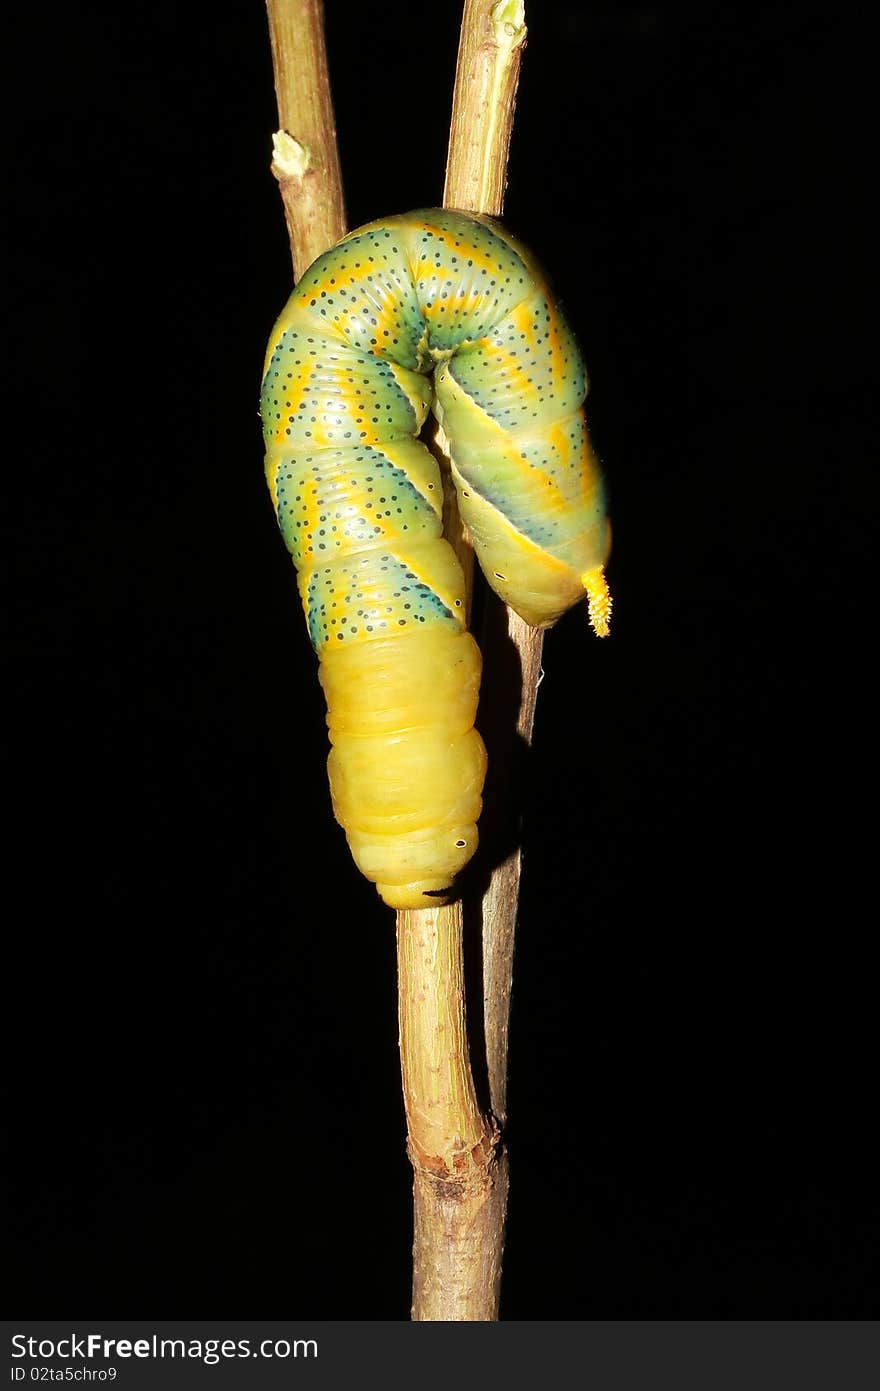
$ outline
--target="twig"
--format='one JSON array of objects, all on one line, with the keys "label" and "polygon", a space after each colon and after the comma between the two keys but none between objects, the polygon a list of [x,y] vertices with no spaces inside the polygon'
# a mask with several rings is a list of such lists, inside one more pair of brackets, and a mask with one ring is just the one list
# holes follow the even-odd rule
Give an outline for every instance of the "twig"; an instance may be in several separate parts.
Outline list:
[{"label": "twig", "polygon": [[[494,1321],[498,1316],[507,1190],[507,1167],[494,1117],[481,1117],[476,1104],[467,1040],[462,972],[462,906],[456,903],[443,908],[398,914],[398,945],[402,1065],[411,1157],[414,1169],[413,1320]],[[522,0],[465,0],[456,76],[444,203],[466,211],[501,212],[520,60],[526,34]],[[498,1069],[505,1066],[509,977],[490,929],[488,988],[485,1006],[487,1048],[491,1040],[490,1071],[503,1114],[503,1080],[499,1091]],[[470,575],[473,561],[456,512],[447,508],[443,527]],[[511,957],[513,932],[503,932]],[[443,432],[437,431],[437,443],[444,448]]]},{"label": "twig", "polygon": [[280,129],[274,134],[272,170],[279,183],[296,277],[343,236],[347,228],[326,52],[322,0],[266,0]]},{"label": "twig", "polygon": [[465,1027],[461,903],[452,906],[398,913],[398,962],[401,1062],[409,1138],[408,1149],[414,1172],[413,1320],[484,1321],[497,1318],[506,1186],[495,1181],[496,1129],[481,1116],[475,1095]]}]

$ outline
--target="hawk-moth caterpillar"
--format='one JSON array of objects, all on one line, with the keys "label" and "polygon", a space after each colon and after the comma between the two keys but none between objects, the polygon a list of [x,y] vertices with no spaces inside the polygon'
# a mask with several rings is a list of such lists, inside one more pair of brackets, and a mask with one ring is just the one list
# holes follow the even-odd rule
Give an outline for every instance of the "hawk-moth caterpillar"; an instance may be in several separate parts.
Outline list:
[{"label": "hawk-moth caterpillar", "polygon": [[298,584],[327,702],[331,749],[328,765],[333,806],[360,869],[394,908],[423,907],[455,896],[455,877],[475,852],[485,766],[485,750],[475,727],[481,657],[466,624],[462,569],[442,532],[442,483],[437,461],[417,436],[432,409],[447,437],[459,508],[488,584],[529,623],[547,627],[586,596],[594,629],[604,636],[611,607],[603,570],[611,541],[601,477],[582,411],[588,383],[578,346],[532,255],[494,219],[448,210],[421,210],[376,221],[354,231],[314,262],[300,279],[272,331],[266,356],[261,401],[267,477],[282,534],[298,570]]}]

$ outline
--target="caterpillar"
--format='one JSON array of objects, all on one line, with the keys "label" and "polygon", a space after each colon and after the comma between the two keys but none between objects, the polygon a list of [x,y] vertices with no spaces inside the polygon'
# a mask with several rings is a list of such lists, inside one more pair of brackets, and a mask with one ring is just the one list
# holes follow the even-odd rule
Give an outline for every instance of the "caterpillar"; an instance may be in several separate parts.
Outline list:
[{"label": "caterpillar", "polygon": [[442,533],[442,483],[438,462],[417,436],[432,410],[448,439],[459,509],[489,586],[530,624],[547,627],[585,596],[594,631],[606,634],[611,604],[603,573],[611,541],[600,470],[590,444],[583,407],[588,383],[579,348],[531,253],[492,218],[430,208],[374,221],[350,233],[305,271],[272,330],[266,354],[261,399],[266,475],[281,532],[297,569],[299,590],[327,704],[330,798],[356,863],[389,906],[415,909],[455,897],[455,879],[475,851],[487,755],[475,725],[481,666],[480,650],[466,626],[464,581],[459,563]]}]

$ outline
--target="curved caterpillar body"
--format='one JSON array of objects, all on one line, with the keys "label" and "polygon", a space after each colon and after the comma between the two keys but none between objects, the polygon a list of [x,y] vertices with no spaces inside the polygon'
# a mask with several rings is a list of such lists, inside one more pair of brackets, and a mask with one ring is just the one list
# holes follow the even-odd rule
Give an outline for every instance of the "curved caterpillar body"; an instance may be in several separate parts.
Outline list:
[{"label": "curved caterpillar body", "polygon": [[328,764],[333,805],[359,867],[393,908],[423,907],[454,896],[454,878],[475,851],[486,755],[475,725],[481,655],[465,624],[464,580],[457,559],[442,535],[442,484],[437,461],[417,437],[431,408],[447,434],[459,507],[489,585],[529,623],[546,627],[586,595],[595,631],[606,633],[610,604],[602,569],[611,543],[599,470],[589,442],[583,411],[587,380],[578,348],[531,255],[492,219],[446,210],[422,210],[377,221],[352,232],[305,271],[272,331],[266,358],[261,402],[267,477],[282,534],[297,566],[299,589],[327,700],[331,751]]}]

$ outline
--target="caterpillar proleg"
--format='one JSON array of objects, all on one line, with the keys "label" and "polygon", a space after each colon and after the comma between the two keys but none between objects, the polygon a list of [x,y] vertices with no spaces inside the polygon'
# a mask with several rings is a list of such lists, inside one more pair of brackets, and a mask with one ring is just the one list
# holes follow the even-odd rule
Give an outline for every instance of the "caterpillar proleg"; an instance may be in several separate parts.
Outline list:
[{"label": "caterpillar proleg", "polygon": [[328,708],[332,805],[360,869],[394,908],[423,907],[455,896],[455,877],[475,852],[485,766],[485,750],[475,727],[481,655],[465,624],[464,582],[460,566],[442,531],[442,483],[436,459],[417,437],[431,409],[447,434],[459,508],[488,584],[529,623],[547,627],[585,597],[594,629],[604,636],[611,607],[603,571],[611,540],[600,471],[589,441],[583,408],[588,383],[577,344],[530,253],[492,219],[446,210],[421,210],[367,224],[346,237],[305,271],[274,327],[267,350],[261,401],[267,478],[282,534],[298,570],[298,584]]}]

